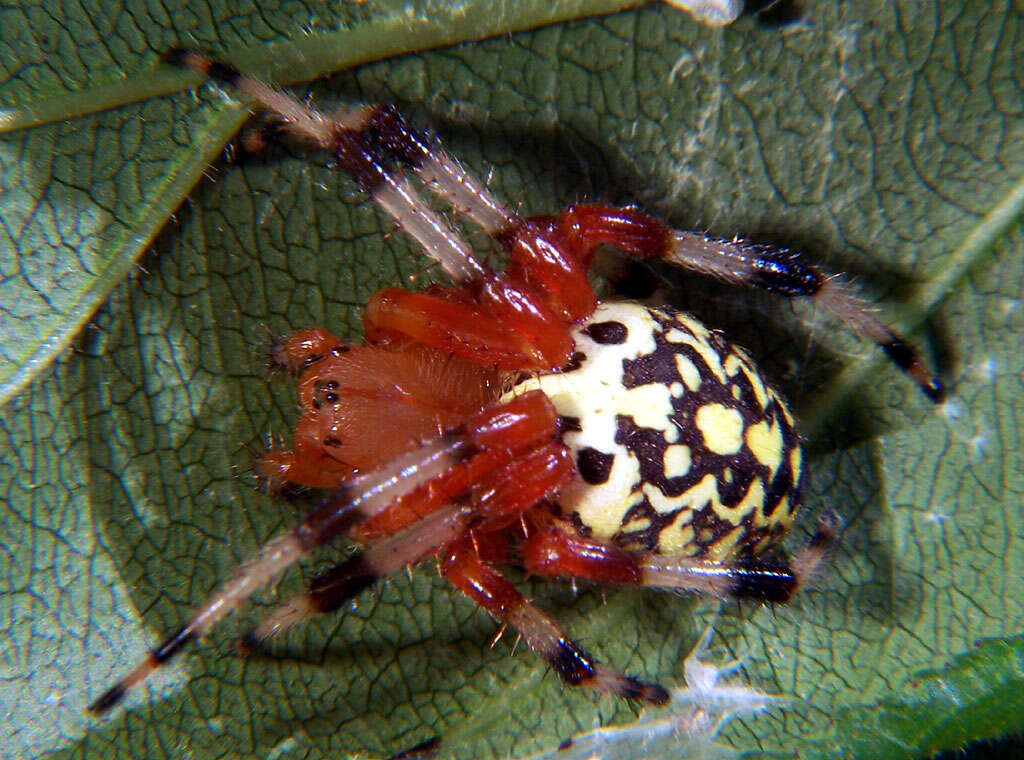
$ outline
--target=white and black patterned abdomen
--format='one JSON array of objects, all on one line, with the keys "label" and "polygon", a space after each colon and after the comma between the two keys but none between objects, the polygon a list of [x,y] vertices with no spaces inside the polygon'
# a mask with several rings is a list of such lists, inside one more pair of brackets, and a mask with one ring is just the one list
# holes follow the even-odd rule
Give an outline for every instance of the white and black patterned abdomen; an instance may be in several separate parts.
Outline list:
[{"label": "white and black patterned abdomen", "polygon": [[782,400],[763,380],[747,354],[688,315],[664,308],[652,309],[635,303],[605,303],[576,331],[577,351],[569,365],[559,372],[520,383],[515,392],[539,387],[547,393],[564,419],[564,441],[573,451],[581,477],[558,497],[562,511],[580,535],[608,539],[625,548],[725,560],[740,554],[761,552],[786,534],[800,500],[801,454],[791,415]]}]

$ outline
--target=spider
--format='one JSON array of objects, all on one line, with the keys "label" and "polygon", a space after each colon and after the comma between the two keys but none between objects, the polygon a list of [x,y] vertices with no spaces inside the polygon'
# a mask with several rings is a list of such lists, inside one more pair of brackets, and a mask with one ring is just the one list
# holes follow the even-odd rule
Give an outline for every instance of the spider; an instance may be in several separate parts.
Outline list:
[{"label": "spider", "polygon": [[[311,615],[334,611],[391,572],[436,555],[441,575],[505,626],[512,627],[566,684],[645,703],[666,703],[668,691],[593,659],[496,569],[511,560],[538,576],[784,602],[819,568],[839,528],[834,515],[823,518],[809,543],[788,562],[773,551],[792,524],[806,474],[792,414],[746,353],[692,317],[671,308],[598,300],[586,276],[596,249],[608,244],[643,259],[660,259],[732,283],[813,300],[881,347],[931,401],[941,401],[945,391],[911,347],[884,325],[835,277],[825,275],[789,250],[675,230],[637,209],[577,203],[555,215],[522,218],[495,198],[428,134],[409,124],[394,106],[361,105],[326,114],[201,53],[172,48],[164,60],[202,73],[240,92],[274,120],[275,130],[324,150],[416,241],[453,282],[414,292],[388,287],[371,298],[364,312],[365,344],[350,346],[320,328],[298,332],[273,347],[271,364],[296,376],[302,413],[289,450],[270,450],[255,468],[271,485],[304,487],[317,494],[314,506],[297,526],[273,539],[131,671],[88,706],[94,715],[108,712],[149,675],[299,560],[339,536],[353,539],[362,549],[314,578],[305,592],[284,602],[239,641],[248,651]],[[504,272],[494,271],[419,197],[406,171],[496,241],[508,256]]]}]

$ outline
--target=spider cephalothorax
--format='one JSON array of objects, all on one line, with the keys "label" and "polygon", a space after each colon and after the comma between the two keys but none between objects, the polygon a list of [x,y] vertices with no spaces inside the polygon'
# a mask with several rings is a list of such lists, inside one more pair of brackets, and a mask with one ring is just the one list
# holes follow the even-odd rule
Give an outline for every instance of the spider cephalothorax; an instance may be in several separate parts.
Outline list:
[{"label": "spider cephalothorax", "polygon": [[[633,678],[593,660],[498,572],[497,566],[513,558],[535,575],[785,601],[816,567],[837,526],[826,518],[809,545],[788,564],[768,552],[789,529],[800,500],[803,467],[792,415],[746,353],[684,313],[630,303],[599,303],[586,275],[596,249],[608,243],[638,257],[662,259],[734,283],[812,299],[880,346],[935,401],[943,391],[912,350],[841,286],[788,251],[673,229],[639,211],[595,204],[573,205],[555,216],[522,218],[495,199],[429,136],[414,129],[392,107],[354,107],[328,116],[200,54],[174,50],[166,58],[229,84],[275,117],[281,130],[328,151],[454,281],[419,293],[390,288],[375,294],[364,311],[365,345],[348,345],[324,330],[308,330],[287,338],[273,351],[273,363],[296,374],[302,414],[290,450],[271,451],[257,466],[268,482],[319,489],[319,501],[298,526],[274,539],[127,676],[90,705],[93,712],[106,712],[152,671],[311,551],[341,535],[362,543],[362,550],[314,579],[308,591],[282,605],[242,640],[248,649],[313,613],[332,611],[391,571],[436,555],[443,577],[505,624],[513,627],[566,683],[656,704],[669,698],[663,687]],[[499,273],[475,257],[459,235],[420,199],[404,171],[408,170],[506,249],[508,265]]]}]

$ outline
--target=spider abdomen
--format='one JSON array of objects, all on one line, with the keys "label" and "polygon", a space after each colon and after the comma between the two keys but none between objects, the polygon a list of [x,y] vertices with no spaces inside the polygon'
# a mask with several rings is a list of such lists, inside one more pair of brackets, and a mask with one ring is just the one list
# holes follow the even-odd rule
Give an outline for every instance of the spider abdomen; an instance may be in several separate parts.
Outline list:
[{"label": "spider abdomen", "polygon": [[563,441],[572,450],[580,476],[558,496],[562,513],[582,536],[610,540],[625,548],[724,561],[738,555],[760,553],[787,532],[800,499],[801,454],[791,415],[782,399],[763,379],[747,354],[690,316],[667,308],[650,308],[634,303],[604,303],[575,331],[576,351],[570,364],[558,372],[522,382],[516,392],[538,387],[548,394],[563,419]]}]

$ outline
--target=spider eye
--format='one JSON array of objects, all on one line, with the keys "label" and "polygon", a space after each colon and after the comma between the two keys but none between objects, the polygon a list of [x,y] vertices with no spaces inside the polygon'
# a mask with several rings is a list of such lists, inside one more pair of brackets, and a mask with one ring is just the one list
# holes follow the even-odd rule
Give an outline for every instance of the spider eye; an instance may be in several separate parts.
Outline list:
[{"label": "spider eye", "polygon": [[337,392],[339,385],[338,381],[334,380],[319,380],[316,384],[313,401],[314,407],[318,409],[325,405],[334,405],[340,402],[340,396]]}]

